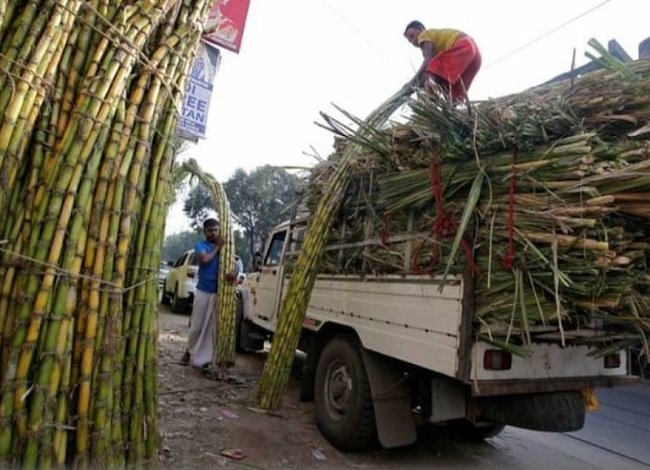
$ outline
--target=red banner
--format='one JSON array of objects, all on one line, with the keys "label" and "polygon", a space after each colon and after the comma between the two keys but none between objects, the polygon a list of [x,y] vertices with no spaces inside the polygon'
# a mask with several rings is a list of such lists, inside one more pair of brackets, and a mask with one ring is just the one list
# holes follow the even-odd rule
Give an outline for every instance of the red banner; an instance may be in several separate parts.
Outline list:
[{"label": "red banner", "polygon": [[250,0],[216,0],[209,15],[206,25],[206,29],[203,38],[206,41],[226,48],[237,53],[239,52],[246,21]]}]

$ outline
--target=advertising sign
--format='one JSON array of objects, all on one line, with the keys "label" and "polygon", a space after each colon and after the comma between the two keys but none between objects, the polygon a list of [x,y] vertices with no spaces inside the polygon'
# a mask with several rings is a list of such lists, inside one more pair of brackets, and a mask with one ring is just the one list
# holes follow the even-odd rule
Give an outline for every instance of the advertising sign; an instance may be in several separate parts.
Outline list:
[{"label": "advertising sign", "polygon": [[250,0],[216,0],[209,15],[203,39],[216,45],[221,46],[234,52],[238,53],[240,49],[250,2]]},{"label": "advertising sign", "polygon": [[219,50],[201,42],[188,80],[179,127],[181,136],[189,140],[206,137],[207,120],[214,79],[218,66],[220,58]]}]

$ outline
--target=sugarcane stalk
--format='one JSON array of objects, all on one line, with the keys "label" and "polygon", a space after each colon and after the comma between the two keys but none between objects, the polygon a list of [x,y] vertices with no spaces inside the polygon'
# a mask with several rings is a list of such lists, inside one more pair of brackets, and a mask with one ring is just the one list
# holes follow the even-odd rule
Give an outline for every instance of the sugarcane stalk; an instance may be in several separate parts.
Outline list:
[{"label": "sugarcane stalk", "polygon": [[[328,182],[327,189],[319,201],[317,209],[311,218],[304,242],[288,287],[287,293],[279,317],[275,337],[280,340],[272,346],[259,383],[258,402],[262,408],[273,409],[278,408],[288,380],[303,321],[316,277],[318,261],[322,255],[329,236],[329,228],[335,212],[338,210],[349,181],[351,164],[360,148],[357,144],[350,144],[345,150],[332,177]],[[390,116],[406,99],[405,92],[399,92],[369,115],[359,132],[363,134],[368,128],[373,130],[384,124]]]},{"label": "sugarcane stalk", "polygon": [[0,130],[0,178],[3,182],[3,187],[0,191],[0,208],[4,208],[6,203],[6,195],[10,193],[15,183],[16,174],[20,165],[21,156],[30,137],[37,115],[37,111],[45,97],[45,90],[42,84],[48,74],[50,79],[59,62],[63,48],[59,46],[59,42],[65,43],[72,26],[70,18],[74,16],[75,10],[79,8],[80,2],[71,2],[70,7],[72,11],[68,12],[59,7],[54,9],[47,25],[29,60],[29,65],[20,71],[20,77],[10,97],[10,101],[5,104],[6,110]]},{"label": "sugarcane stalk", "polygon": [[11,15],[11,12],[8,12],[8,0],[0,0],[0,38],[1,38],[5,28],[8,21],[7,17]]},{"label": "sugarcane stalk", "polygon": [[52,439],[53,443],[54,460],[55,466],[62,466],[66,463],[67,449],[67,440],[68,434],[67,430],[68,422],[68,414],[70,395],[70,387],[71,357],[74,328],[73,321],[68,323],[65,348],[62,355],[63,359],[63,363],[58,365],[62,370],[57,399],[54,421],[54,434]]},{"label": "sugarcane stalk", "polygon": [[[37,17],[37,12],[41,6],[38,0],[31,0],[24,7],[15,21],[9,39],[2,44],[6,45],[6,49],[3,47],[3,54],[0,58],[0,69],[12,72],[12,75],[17,75],[13,64],[25,64],[25,58],[31,51],[31,46],[40,34],[41,29],[47,20],[47,15],[41,15]],[[7,81],[13,77],[7,73],[0,76],[0,104],[4,109],[11,98],[11,87],[6,87]]]},{"label": "sugarcane stalk", "polygon": [[125,114],[125,103],[121,101],[111,134],[111,138],[103,160],[103,166],[100,172],[104,177],[96,187],[94,196],[95,212],[91,218],[91,226],[97,227],[96,233],[91,232],[85,252],[85,262],[94,279],[85,286],[88,292],[87,303],[84,307],[84,326],[89,318],[97,324],[94,346],[95,351],[101,351],[99,362],[94,368],[92,376],[92,399],[89,408],[93,418],[93,441],[92,458],[94,462],[102,462],[110,467],[116,465],[114,458],[120,452],[109,452],[113,409],[115,405],[112,384],[113,362],[116,351],[116,338],[121,332],[115,328],[116,318],[108,318],[109,303],[112,302],[119,306],[121,302],[121,297],[115,288],[109,287],[112,279],[114,241],[110,237],[113,189],[111,175],[114,166],[120,162],[119,146],[122,135],[126,132],[124,128]]}]

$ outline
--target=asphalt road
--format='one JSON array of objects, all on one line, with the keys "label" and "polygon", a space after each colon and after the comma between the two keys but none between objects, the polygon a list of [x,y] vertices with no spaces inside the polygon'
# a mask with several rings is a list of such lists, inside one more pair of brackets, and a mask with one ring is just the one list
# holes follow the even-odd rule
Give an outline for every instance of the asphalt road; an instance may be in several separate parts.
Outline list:
[{"label": "asphalt road", "polygon": [[415,445],[406,448],[352,455],[348,454],[348,458],[355,464],[370,467],[409,469],[419,468],[516,469],[551,469],[555,470],[592,469],[613,470],[650,468],[650,383],[635,386],[597,390],[601,407],[598,412],[588,414],[585,427],[577,433],[547,433],[508,427],[499,435],[480,443],[468,442],[460,438],[450,436],[442,429],[420,437]]},{"label": "asphalt road", "polygon": [[650,469],[650,383],[646,382],[640,385],[597,390],[600,406],[598,412],[588,413],[585,426],[581,431],[569,433],[546,433],[508,427],[498,436],[478,445],[449,440],[437,449],[441,456],[448,455],[442,462],[451,466],[491,468],[552,469]]},{"label": "asphalt road", "polygon": [[585,444],[587,448],[599,450],[622,465],[638,466],[650,466],[650,384],[646,383],[642,385],[622,387],[610,389],[600,389],[598,393],[600,404],[599,412],[588,414],[585,428],[578,432],[566,434],[566,437]]}]

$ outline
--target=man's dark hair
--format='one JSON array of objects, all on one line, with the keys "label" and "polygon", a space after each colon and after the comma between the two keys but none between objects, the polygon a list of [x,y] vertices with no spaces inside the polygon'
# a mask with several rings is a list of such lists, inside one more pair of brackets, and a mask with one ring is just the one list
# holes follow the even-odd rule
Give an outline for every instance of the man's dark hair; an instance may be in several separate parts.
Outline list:
[{"label": "man's dark hair", "polygon": [[219,226],[219,222],[215,219],[213,218],[209,218],[204,221],[203,226],[204,230],[206,228],[211,228],[217,226]]},{"label": "man's dark hair", "polygon": [[417,20],[413,20],[407,25],[404,31],[404,34],[405,36],[408,30],[408,29],[412,28],[425,29],[425,27],[421,22]]}]

